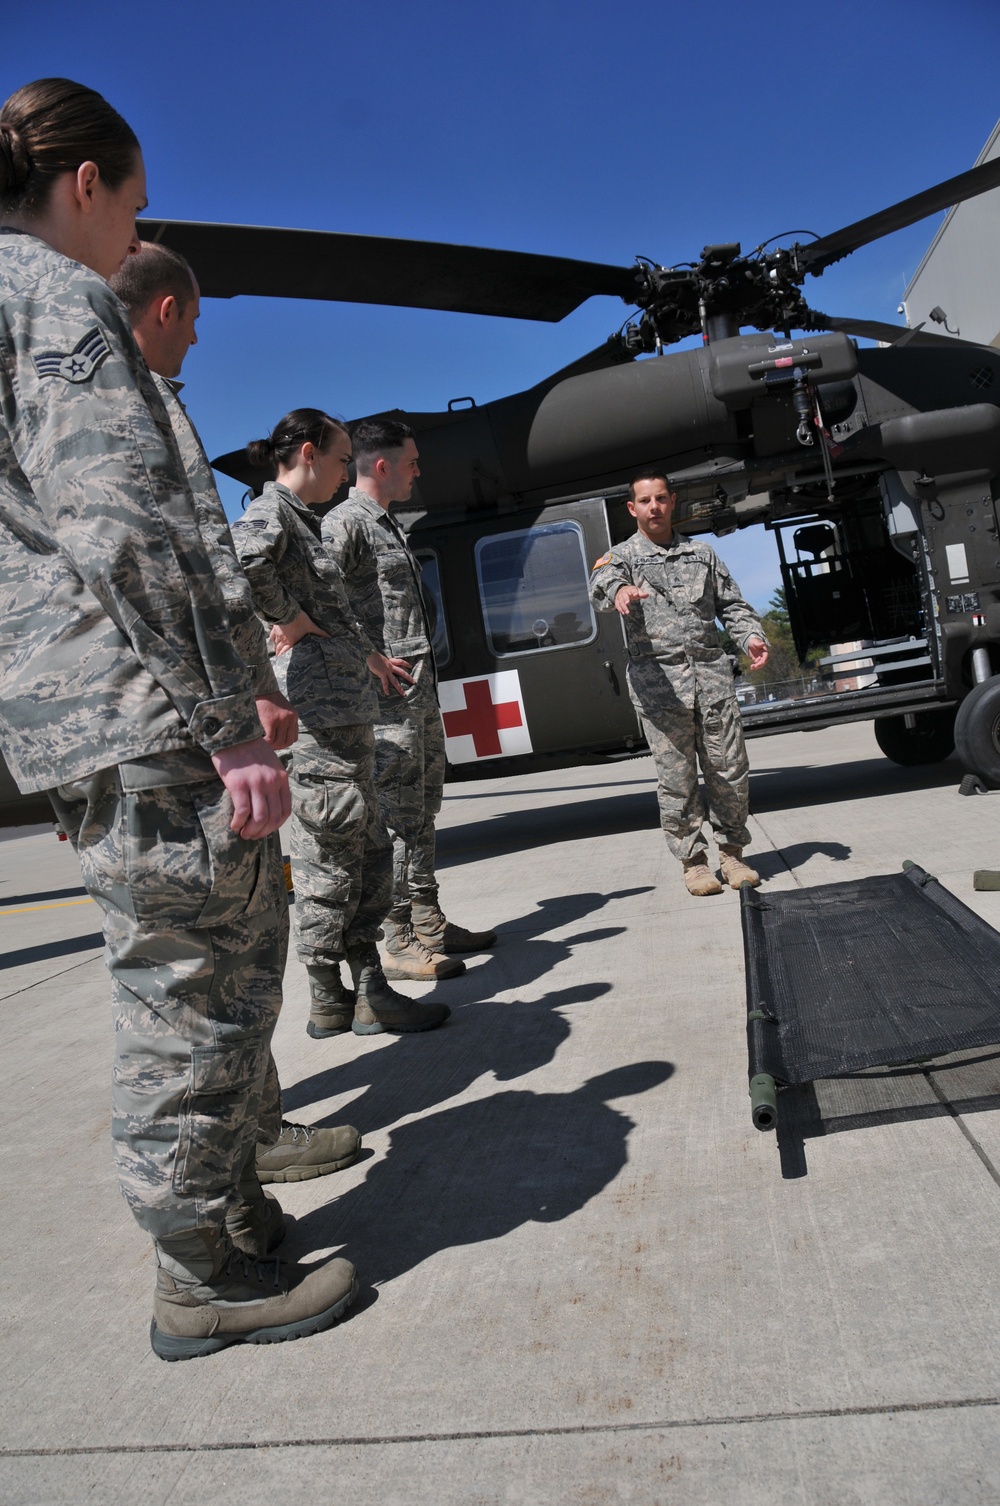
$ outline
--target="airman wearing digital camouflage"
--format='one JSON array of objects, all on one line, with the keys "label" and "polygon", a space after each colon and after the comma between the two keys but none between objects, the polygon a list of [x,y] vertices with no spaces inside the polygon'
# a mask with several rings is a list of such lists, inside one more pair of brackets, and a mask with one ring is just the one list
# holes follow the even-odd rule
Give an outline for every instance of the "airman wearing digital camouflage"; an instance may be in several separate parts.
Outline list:
[{"label": "airman wearing digital camouflage", "polygon": [[113,1135],[121,1189],[138,1223],[153,1237],[157,1261],[151,1341],[161,1358],[186,1360],[238,1343],[284,1340],[330,1327],[358,1288],[351,1263],[334,1259],[308,1271],[271,1261],[266,1270],[235,1249],[225,1227],[244,1167],[255,1154],[270,1039],[280,1002],[274,951],[279,903],[262,848],[290,811],[286,775],[262,734],[249,671],[231,643],[226,606],[199,531],[196,504],[160,394],[135,343],[124,308],[107,285],[136,241],[135,216],[146,204],[144,165],[136,135],[99,94],[65,79],[45,79],[22,88],[0,110],[0,673],[0,743],[22,792],[48,791],[79,856],[86,888],[102,909],[115,1012]]},{"label": "airman wearing digital camouflage", "polygon": [[718,617],[756,669],[767,661],[767,644],[759,618],[743,599],[729,571],[709,546],[673,532],[672,518],[676,498],[663,474],[637,476],[630,485],[628,508],[637,523],[637,532],[595,562],[590,596],[598,610],[616,610],[624,620],[628,652],[627,675],[630,693],[655,763],[661,825],[671,851],[683,864],[685,886],[696,897],[722,893],[722,886],[708,865],[698,767],[700,762],[708,803],[708,816],[719,844],[722,878],[734,888],[759,882],[759,875],[741,860],[748,842],[749,766],[731,667],[715,625]]},{"label": "airman wearing digital camouflage", "polygon": [[419,472],[417,447],[410,427],[393,420],[366,420],[352,434],[358,485],[324,519],[322,539],[341,569],[351,605],[369,640],[385,654],[399,657],[409,666],[411,679],[401,697],[381,697],[375,729],[375,777],[385,821],[393,839],[393,904],[384,924],[387,978],[422,980],[451,977],[464,971],[464,964],[451,954],[483,950],[495,944],[494,931],[472,932],[447,920],[441,910],[435,867],[435,821],[442,802],[445,767],[444,737],[436,691],[436,673],[429,625],[422,596],[418,565],[389,509],[393,502],[407,501]]},{"label": "airman wearing digital camouflage", "polygon": [[[163,400],[193,494],[201,536],[214,567],[226,605],[233,644],[251,672],[256,709],[268,743],[277,753],[292,747],[298,734],[297,717],[277,684],[263,627],[254,609],[252,591],[237,558],[231,532],[204,447],[179,395],[182,385],[177,379],[189,350],[197,343],[196,324],[200,314],[200,291],[190,265],[178,253],[160,245],[143,243],[111,280],[111,286],[126,307],[136,340]],[[356,1159],[362,1138],[352,1126],[315,1127],[282,1120],[278,1074],[270,1058],[259,1118],[256,1166],[248,1162],[241,1177],[241,1202],[226,1215],[228,1232],[240,1249],[259,1258],[277,1247],[285,1229],[278,1201],[263,1193],[259,1184],[302,1180],[341,1170]],[[261,845],[261,860],[274,866],[268,880],[279,898],[275,913],[279,928],[273,953],[281,970],[270,986],[281,989],[287,952],[288,914],[280,846],[276,836]]]},{"label": "airman wearing digital camouflage", "polygon": [[[450,1013],[448,1006],[411,1000],[388,987],[375,945],[391,899],[392,850],[373,782],[375,743],[372,724],[378,712],[375,675],[387,696],[399,697],[409,678],[403,661],[378,649],[357,622],[339,568],[322,545],[318,507],[326,503],[346,478],[352,448],[345,427],[317,409],[299,409],[284,417],[267,440],[253,441],[247,450],[253,462],[278,474],[250,505],[235,529],[236,547],[259,613],[280,632],[282,652],[276,660],[289,700],[299,715],[300,733],[292,755],[292,823],[290,843],[296,902],[296,945],[310,981],[309,1035],[320,1039],[350,1028],[357,1034],[427,1030],[443,1023]],[[355,990],[344,989],[339,966],[346,959]]]}]

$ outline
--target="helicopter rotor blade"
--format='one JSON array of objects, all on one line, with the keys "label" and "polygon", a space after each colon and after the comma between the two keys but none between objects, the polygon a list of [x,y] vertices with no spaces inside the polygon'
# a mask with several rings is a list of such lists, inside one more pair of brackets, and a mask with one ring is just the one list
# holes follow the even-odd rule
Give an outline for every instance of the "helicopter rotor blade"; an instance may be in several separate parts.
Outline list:
[{"label": "helicopter rotor blade", "polygon": [[829,330],[842,332],[855,337],[866,338],[894,346],[919,345],[931,345],[976,348],[974,342],[965,341],[953,336],[940,334],[925,329],[923,325],[915,327],[901,326],[885,322],[836,317],[817,313],[814,316],[818,326]]},{"label": "helicopter rotor blade", "polygon": [[1000,157],[983,163],[918,194],[807,245],[798,247],[797,257],[800,269],[816,275],[833,263],[862,246],[1000,185]]},{"label": "helicopter rotor blade", "polygon": [[634,303],[637,290],[636,270],[551,256],[431,242],[336,233],[200,222],[139,220],[138,227],[142,240],[160,243],[180,253],[192,264],[203,295],[226,298],[245,294],[390,305],[558,322],[593,295],[606,294]]}]

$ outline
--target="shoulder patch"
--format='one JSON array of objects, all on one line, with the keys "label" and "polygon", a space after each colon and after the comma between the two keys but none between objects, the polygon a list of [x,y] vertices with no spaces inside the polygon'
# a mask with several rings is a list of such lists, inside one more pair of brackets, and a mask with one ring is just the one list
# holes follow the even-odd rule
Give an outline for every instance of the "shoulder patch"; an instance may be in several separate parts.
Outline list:
[{"label": "shoulder patch", "polygon": [[595,569],[602,567],[612,561],[613,556],[611,552],[609,552],[597,560],[596,560],[592,568]]},{"label": "shoulder patch", "polygon": [[58,376],[72,383],[82,383],[88,380],[111,353],[111,348],[102,330],[97,325],[82,337],[71,352],[50,351],[32,357],[39,377]]}]

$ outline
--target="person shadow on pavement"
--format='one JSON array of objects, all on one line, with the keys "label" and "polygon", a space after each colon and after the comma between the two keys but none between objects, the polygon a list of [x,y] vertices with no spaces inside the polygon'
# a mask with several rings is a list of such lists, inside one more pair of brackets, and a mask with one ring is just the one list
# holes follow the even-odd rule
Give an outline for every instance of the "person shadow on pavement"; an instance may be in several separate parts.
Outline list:
[{"label": "person shadow on pavement", "polygon": [[341,1253],[355,1262],[367,1283],[375,1285],[393,1280],[442,1250],[501,1238],[528,1222],[554,1223],[575,1214],[614,1180],[628,1161],[628,1140],[635,1121],[611,1104],[661,1087],[674,1072],[671,1062],[651,1060],[618,1067],[597,1075],[571,1092],[502,1091],[393,1128],[387,1156],[373,1165],[365,1181],[334,1201],[297,1220],[288,1255],[342,1245]]},{"label": "person shadow on pavement", "polygon": [[826,841],[809,841],[786,845],[782,847],[749,855],[748,860],[764,880],[769,880],[803,866],[817,856],[825,857],[834,862],[845,862],[851,857],[852,851],[851,847],[840,842]]},{"label": "person shadow on pavement", "polygon": [[349,1121],[364,1135],[458,1095],[488,1071],[501,1081],[511,1081],[548,1064],[572,1029],[564,1010],[604,999],[612,990],[611,981],[593,980],[550,992],[538,1000],[496,1000],[491,995],[527,986],[569,958],[574,948],[620,934],[624,927],[598,929],[555,941],[541,939],[536,933],[567,925],[616,898],[647,892],[639,889],[606,895],[587,893],[542,901],[536,913],[507,925],[496,955],[466,974],[421,994],[423,999],[449,1003],[453,1017],[432,1035],[400,1035],[389,1045],[337,1062],[338,1042],[334,1037],[323,1052],[327,1065],[313,1075],[282,1089],[283,1112],[288,1117],[300,1107],[363,1089],[349,1104],[313,1121],[321,1126]]}]

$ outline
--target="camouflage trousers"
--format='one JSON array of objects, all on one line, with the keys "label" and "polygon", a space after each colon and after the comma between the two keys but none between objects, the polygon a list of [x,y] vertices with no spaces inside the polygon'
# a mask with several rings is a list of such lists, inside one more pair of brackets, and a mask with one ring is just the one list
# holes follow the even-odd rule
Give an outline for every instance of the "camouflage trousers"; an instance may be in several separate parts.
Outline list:
[{"label": "camouflage trousers", "polygon": [[374,735],[371,725],[365,724],[312,733],[301,732],[293,750],[290,778],[293,812],[290,830],[290,848],[295,896],[295,928],[297,955],[308,967],[334,966],[350,948],[375,942],[390,905],[392,876],[392,850],[374,787]]},{"label": "camouflage trousers", "polygon": [[657,774],[657,794],[661,824],[671,853],[683,862],[706,848],[702,827],[705,815],[698,779],[699,763],[704,781],[708,817],[719,844],[745,847],[751,840],[746,826],[749,804],[749,766],[739,709],[734,696],[729,694],[717,699],[698,698],[693,709],[674,699],[667,708],[651,709],[647,703],[638,708],[645,737],[653,756]]},{"label": "camouflage trousers", "polygon": [[408,914],[412,898],[436,899],[438,887],[435,872],[435,821],[442,804],[445,767],[444,731],[435,692],[421,686],[411,698],[390,701],[375,729],[375,779],[382,813],[393,842],[392,910]]},{"label": "camouflage trousers", "polygon": [[108,770],[50,794],[57,816],[77,851],[86,888],[103,910],[105,960],[111,974],[115,1036],[111,1127],[121,1190],[139,1224],[157,1240],[221,1223],[258,1141],[273,1143],[280,1131],[280,1092],[269,1046],[279,1007],[289,928],[278,837],[246,842],[230,830],[231,801],[210,763],[196,754],[161,755],[152,774],[149,760]]}]

